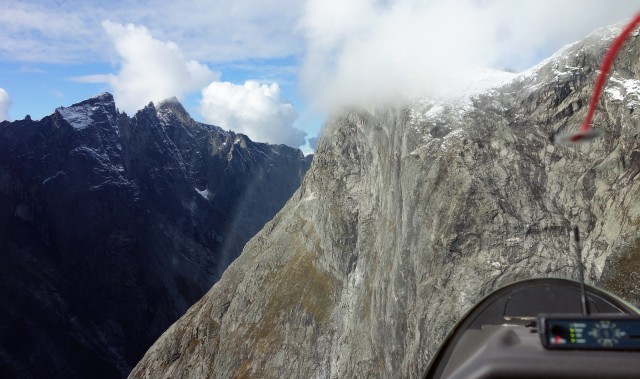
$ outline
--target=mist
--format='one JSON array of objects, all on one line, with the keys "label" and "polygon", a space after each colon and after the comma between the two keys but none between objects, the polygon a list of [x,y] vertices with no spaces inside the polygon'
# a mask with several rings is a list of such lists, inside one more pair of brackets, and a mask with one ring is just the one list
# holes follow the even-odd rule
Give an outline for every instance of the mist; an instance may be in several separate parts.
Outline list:
[{"label": "mist", "polygon": [[616,23],[632,17],[640,7],[640,1],[603,1],[566,0],[561,2],[548,0],[500,1],[464,0],[452,1],[390,0],[386,1],[366,0],[308,0],[298,27],[305,37],[305,52],[300,72],[301,88],[317,107],[328,112],[343,106],[395,99],[405,99],[420,95],[435,97],[451,97],[490,84],[486,79],[487,74],[497,78],[496,71],[522,71],[536,64],[563,46],[582,38],[601,26]]}]

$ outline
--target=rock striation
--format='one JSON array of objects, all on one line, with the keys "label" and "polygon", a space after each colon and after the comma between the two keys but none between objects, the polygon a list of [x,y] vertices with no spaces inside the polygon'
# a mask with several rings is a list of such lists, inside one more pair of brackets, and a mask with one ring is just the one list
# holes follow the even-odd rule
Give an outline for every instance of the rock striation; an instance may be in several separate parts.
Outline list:
[{"label": "rock striation", "polygon": [[57,111],[39,121],[26,120],[0,123],[0,316],[0,377],[125,378],[156,338],[210,288],[246,243],[279,210],[298,187],[311,161],[298,150],[282,145],[255,143],[245,136],[193,121],[176,99],[149,105],[131,117],[117,110],[112,95],[105,93]]},{"label": "rock striation", "polygon": [[553,135],[577,129],[581,125],[603,53],[621,27],[599,30],[582,41],[570,45],[536,67],[491,90],[468,97],[444,101],[419,99],[410,104],[347,110],[328,121],[312,165],[301,186],[281,212],[258,233],[210,291],[162,335],[132,372],[130,378],[335,377],[420,377],[451,327],[473,304],[494,289],[517,280],[538,277],[578,278],[576,261],[570,238],[572,224],[580,227],[589,282],[606,288],[640,304],[637,270],[640,254],[640,139],[640,38],[633,36],[618,59],[595,118],[595,126],[605,129],[605,137],[589,144],[568,147],[553,145]]}]

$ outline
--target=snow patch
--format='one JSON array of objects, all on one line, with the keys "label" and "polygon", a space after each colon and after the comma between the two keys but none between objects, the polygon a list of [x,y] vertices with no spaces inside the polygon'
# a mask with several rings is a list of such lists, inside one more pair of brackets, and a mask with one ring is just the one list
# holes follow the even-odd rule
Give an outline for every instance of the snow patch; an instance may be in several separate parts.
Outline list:
[{"label": "snow patch", "polygon": [[102,93],[80,103],[74,104],[68,107],[59,107],[55,111],[75,129],[84,129],[94,123],[94,114],[101,113],[107,118],[110,125],[117,130],[117,126],[112,113],[109,109],[114,107],[113,98],[109,93]]},{"label": "snow patch", "polygon": [[418,120],[422,122],[427,121],[434,121],[438,119],[442,116],[445,111],[445,108],[442,103],[435,103],[429,110],[422,114],[418,114],[416,115]]},{"label": "snow patch", "polygon": [[609,87],[605,89],[605,93],[609,96],[612,101],[620,101],[620,102],[624,100],[624,96],[621,93],[620,89],[615,87]]},{"label": "snow patch", "polygon": [[169,123],[170,119],[169,116],[171,112],[169,110],[165,109],[157,109],[156,113],[159,119],[165,123]]},{"label": "snow patch", "polygon": [[86,128],[93,123],[92,115],[99,107],[89,104],[84,104],[65,108],[63,107],[57,109],[58,113],[75,129],[81,130]]},{"label": "snow patch", "polygon": [[451,141],[455,139],[456,139],[463,134],[464,130],[462,129],[458,129],[451,132],[445,136],[444,135],[443,140],[440,146],[441,150],[445,152],[448,150],[447,144]]},{"label": "snow patch", "polygon": [[441,150],[446,151],[450,142],[455,139],[457,139],[464,134],[464,130],[461,125],[464,125],[464,117],[474,108],[471,96],[461,98],[454,100],[435,100],[427,98],[418,98],[409,108],[410,123],[415,131],[419,134],[422,145],[417,147],[412,153],[416,153],[420,149],[433,143],[438,143]]},{"label": "snow patch", "polygon": [[629,107],[635,107],[640,105],[640,80],[634,79],[623,79],[613,76],[609,80],[608,84],[604,91],[612,101],[617,101],[621,102],[626,101]]},{"label": "snow patch", "polygon": [[455,92],[446,92],[441,96],[436,99],[449,103],[464,104],[469,104],[472,97],[485,93],[503,86],[511,82],[520,76],[520,75],[516,73],[498,70],[485,69],[478,72],[474,80],[470,81],[467,86],[460,89],[456,89]]},{"label": "snow patch", "polygon": [[442,120],[445,115],[448,119],[455,118],[460,118],[472,108],[471,97],[449,101],[443,100],[435,100],[427,98],[418,98],[409,108],[411,121],[414,123],[414,127],[419,131],[418,125],[425,123],[433,123]]},{"label": "snow patch", "polygon": [[434,120],[443,114],[453,111],[459,115],[465,114],[473,108],[472,101],[473,97],[500,87],[516,79],[519,75],[514,73],[495,70],[484,70],[478,74],[478,79],[472,82],[460,92],[450,93],[444,95],[437,98],[426,96],[418,97],[411,107],[411,114],[413,119],[418,122]]},{"label": "snow patch", "polygon": [[209,190],[205,188],[204,190],[199,190],[198,188],[194,188],[197,193],[201,195],[204,199],[208,200],[210,195],[210,194]]},{"label": "snow patch", "polygon": [[313,192],[311,192],[311,193],[300,201],[305,202],[316,200],[317,199],[317,195]]},{"label": "snow patch", "polygon": [[510,72],[495,70],[485,70],[479,75],[479,79],[473,82],[473,84],[468,87],[462,97],[468,98],[495,89],[513,81],[518,75],[518,74]]}]

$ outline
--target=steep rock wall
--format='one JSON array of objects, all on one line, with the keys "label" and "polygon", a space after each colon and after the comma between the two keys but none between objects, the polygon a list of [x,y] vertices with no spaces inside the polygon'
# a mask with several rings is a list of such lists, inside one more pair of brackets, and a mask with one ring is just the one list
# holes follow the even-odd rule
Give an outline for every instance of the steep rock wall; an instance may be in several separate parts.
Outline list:
[{"label": "steep rock wall", "polygon": [[570,238],[571,225],[578,224],[582,233],[588,280],[637,300],[638,282],[627,262],[637,259],[640,183],[639,115],[640,107],[640,39],[633,37],[616,63],[614,74],[601,101],[594,124],[607,130],[605,137],[591,144],[565,148],[551,143],[555,133],[578,129],[583,119],[602,54],[619,28],[604,29],[566,48],[547,61],[501,87],[470,98],[445,101],[417,100],[408,106],[384,106],[346,111],[328,122],[313,163],[300,189],[281,211],[249,244],[212,289],[158,340],[132,372],[130,377],[418,377],[454,323],[476,302],[492,290],[519,279],[538,277],[578,278]]}]

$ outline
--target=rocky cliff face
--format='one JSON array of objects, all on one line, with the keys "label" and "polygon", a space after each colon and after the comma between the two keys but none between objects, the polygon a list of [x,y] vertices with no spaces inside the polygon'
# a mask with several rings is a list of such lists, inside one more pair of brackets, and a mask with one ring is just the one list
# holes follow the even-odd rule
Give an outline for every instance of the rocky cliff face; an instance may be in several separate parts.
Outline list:
[{"label": "rocky cliff face", "polygon": [[606,131],[605,137],[590,144],[567,147],[552,144],[554,134],[574,130],[581,126],[603,52],[620,28],[615,27],[597,32],[497,89],[455,101],[418,100],[407,106],[349,110],[329,121],[303,185],[282,211],[246,246],[240,258],[231,265],[220,281],[158,340],[132,372],[134,378],[187,377],[419,377],[450,328],[471,306],[492,290],[519,279],[539,277],[578,278],[570,236],[571,225],[578,224],[582,233],[588,281],[622,294],[639,304],[637,266],[640,241],[640,140],[640,38],[632,37],[615,65],[615,71],[600,102],[595,124]]},{"label": "rocky cliff face", "polygon": [[209,289],[251,236],[273,217],[299,185],[310,162],[298,149],[251,142],[247,137],[193,121],[176,99],[155,106],[151,104],[131,117],[117,111],[111,94],[105,94],[62,109],[39,121],[27,120],[0,123],[0,310],[0,377],[114,378],[126,376],[157,337]]}]

